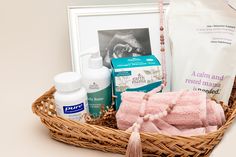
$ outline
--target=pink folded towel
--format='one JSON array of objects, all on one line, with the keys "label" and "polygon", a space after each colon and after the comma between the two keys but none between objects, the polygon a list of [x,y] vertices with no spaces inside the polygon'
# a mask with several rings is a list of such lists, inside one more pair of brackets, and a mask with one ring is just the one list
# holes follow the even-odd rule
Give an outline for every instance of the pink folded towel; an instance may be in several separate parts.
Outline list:
[{"label": "pink folded towel", "polygon": [[[116,115],[117,121],[117,125],[119,129],[132,131],[132,126],[140,119],[140,114],[144,114],[141,117],[148,115],[148,120],[140,120],[140,127],[139,131],[151,132],[155,132],[169,135],[190,136],[203,135],[217,130],[217,126],[221,126],[225,121],[225,117],[224,112],[221,106],[214,101],[208,100],[204,92],[192,91],[187,91],[183,92],[179,92],[159,93],[151,95],[145,100],[146,93],[138,92],[126,92],[122,93],[122,102],[120,107]],[[172,107],[168,114],[166,111],[170,110],[170,106]],[[163,115],[163,111],[167,113]],[[160,113],[161,116],[157,117]]]},{"label": "pink folded towel", "polygon": [[163,93],[154,93],[164,87],[160,87],[148,93],[136,92],[126,92],[122,93],[122,102],[118,111],[116,115],[117,123],[118,128],[127,131],[132,132],[127,149],[126,156],[135,156],[133,157],[141,156],[142,152],[141,143],[139,132],[143,132],[158,133],[167,135],[188,136],[195,136],[202,135],[216,131],[220,126],[224,124],[225,120],[224,112],[222,107],[214,101],[207,99],[205,92],[190,91],[186,91]]}]

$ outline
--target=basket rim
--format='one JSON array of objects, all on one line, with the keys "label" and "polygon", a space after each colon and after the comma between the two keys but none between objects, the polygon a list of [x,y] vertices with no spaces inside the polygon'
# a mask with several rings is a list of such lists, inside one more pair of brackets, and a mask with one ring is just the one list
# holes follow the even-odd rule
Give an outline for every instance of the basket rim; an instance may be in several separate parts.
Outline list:
[{"label": "basket rim", "polygon": [[[37,106],[37,104],[41,103],[44,99],[45,102],[50,97],[52,97],[52,95],[56,90],[54,86],[47,91],[33,102],[32,107],[32,109],[33,113],[40,117],[41,120],[45,120],[49,121],[54,122],[59,119],[62,121],[65,121],[69,123],[67,124],[75,125],[75,124],[79,126],[86,127],[91,127],[94,129],[101,130],[106,129],[104,130],[108,130],[111,132],[118,132],[129,135],[132,133],[122,130],[111,128],[104,126],[95,125],[84,123],[82,123],[68,119],[66,119],[58,115],[54,117],[52,116],[48,116],[48,114],[46,118],[46,113],[42,114],[44,113],[40,112]],[[223,125],[216,131],[203,135],[193,136],[189,137],[183,136],[178,136],[166,135],[157,133],[141,132],[140,133],[141,136],[147,136],[154,137],[152,136],[159,137],[157,136],[164,137],[176,140],[183,138],[187,139],[190,138],[202,138],[207,137],[210,135],[221,134],[219,133],[225,132],[225,130],[229,128],[229,127],[233,122],[236,117],[236,100],[235,100],[231,108],[228,107],[228,109],[232,110],[230,115],[227,119],[224,125]]]}]

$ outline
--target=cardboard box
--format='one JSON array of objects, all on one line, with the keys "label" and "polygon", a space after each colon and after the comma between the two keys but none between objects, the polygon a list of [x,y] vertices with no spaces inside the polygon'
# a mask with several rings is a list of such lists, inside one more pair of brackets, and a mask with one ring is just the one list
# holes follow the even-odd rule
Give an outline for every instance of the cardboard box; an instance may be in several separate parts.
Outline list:
[{"label": "cardboard box", "polygon": [[160,63],[156,57],[152,55],[148,56],[144,56],[125,58],[113,58],[111,63],[112,65],[112,74],[113,90],[113,94],[117,97],[115,102],[116,106],[116,110],[118,110],[121,102],[121,93],[125,91],[137,91],[148,92],[161,85],[162,81],[162,72]]}]

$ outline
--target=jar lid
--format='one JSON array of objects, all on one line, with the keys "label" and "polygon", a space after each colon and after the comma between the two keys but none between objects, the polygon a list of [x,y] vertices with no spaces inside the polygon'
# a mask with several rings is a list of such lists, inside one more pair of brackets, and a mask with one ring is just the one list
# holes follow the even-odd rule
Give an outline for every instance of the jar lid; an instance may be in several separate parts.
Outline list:
[{"label": "jar lid", "polygon": [[75,72],[67,72],[59,74],[54,77],[54,81],[55,89],[56,87],[57,91],[66,92],[74,91],[80,88],[81,88],[82,84],[81,86],[81,78],[80,74],[79,74]]}]

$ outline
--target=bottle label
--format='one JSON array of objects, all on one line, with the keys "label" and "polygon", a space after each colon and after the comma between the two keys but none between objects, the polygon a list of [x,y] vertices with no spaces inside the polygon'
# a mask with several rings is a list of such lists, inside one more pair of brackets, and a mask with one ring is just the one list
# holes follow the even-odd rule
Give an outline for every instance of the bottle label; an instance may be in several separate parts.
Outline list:
[{"label": "bottle label", "polygon": [[72,114],[77,113],[83,111],[84,111],[84,103],[81,103],[76,105],[70,106],[63,106],[64,115],[65,114]]},{"label": "bottle label", "polygon": [[95,92],[88,93],[88,98],[89,110],[90,114],[94,117],[98,117],[100,116],[102,111],[107,110],[110,108],[112,101],[112,94],[111,83],[109,86],[102,90]]}]

